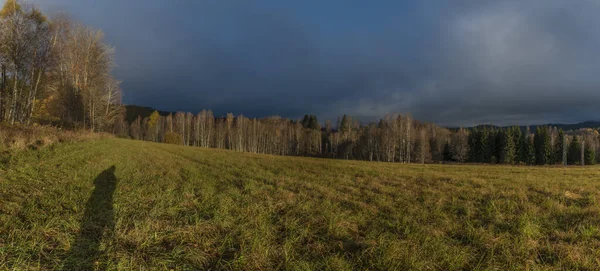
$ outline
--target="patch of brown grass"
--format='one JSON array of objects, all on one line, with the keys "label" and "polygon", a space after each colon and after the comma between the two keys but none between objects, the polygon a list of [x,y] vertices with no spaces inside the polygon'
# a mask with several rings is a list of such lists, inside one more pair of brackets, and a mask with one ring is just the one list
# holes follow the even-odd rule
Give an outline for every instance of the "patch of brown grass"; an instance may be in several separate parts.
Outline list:
[{"label": "patch of brown grass", "polygon": [[56,127],[35,125],[31,126],[0,124],[0,149],[4,149],[12,151],[28,149],[36,149],[62,142],[75,142],[112,137],[112,135],[105,133],[97,133],[86,130],[78,130],[74,131],[70,130],[64,130]]}]

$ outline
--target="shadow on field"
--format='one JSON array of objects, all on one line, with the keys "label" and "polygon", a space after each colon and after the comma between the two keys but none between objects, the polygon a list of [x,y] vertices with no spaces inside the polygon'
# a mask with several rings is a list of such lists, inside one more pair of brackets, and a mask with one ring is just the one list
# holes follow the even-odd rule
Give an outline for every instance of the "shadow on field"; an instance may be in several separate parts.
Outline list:
[{"label": "shadow on field", "polygon": [[115,190],[117,181],[115,174],[115,166],[112,166],[98,175],[94,181],[95,188],[86,204],[82,221],[81,221],[79,234],[71,248],[67,254],[63,270],[100,270],[105,269],[106,259],[101,259],[103,254],[100,250],[100,245],[103,238],[107,239],[112,237],[114,230],[113,194]]}]

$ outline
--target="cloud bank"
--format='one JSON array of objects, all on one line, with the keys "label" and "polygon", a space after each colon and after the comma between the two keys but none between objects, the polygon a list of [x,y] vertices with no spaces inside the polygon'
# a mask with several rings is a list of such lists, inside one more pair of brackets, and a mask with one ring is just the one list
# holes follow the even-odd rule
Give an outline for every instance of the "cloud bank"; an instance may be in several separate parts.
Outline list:
[{"label": "cloud bank", "polygon": [[600,23],[600,2],[591,0],[571,1],[554,0],[458,1],[325,1],[236,1],[201,1],[35,0],[35,4],[48,13],[65,11],[85,23],[104,30],[107,42],[116,47],[116,77],[122,80],[126,103],[152,106],[164,110],[198,111],[209,107],[219,114],[230,112],[258,117],[272,115],[297,118],[306,113],[316,114],[322,119],[333,119],[340,114],[349,114],[365,121],[375,120],[387,113],[406,112],[418,119],[452,126],[489,123],[498,124],[531,124],[547,122],[573,122],[596,119],[600,112],[600,33],[595,29]]}]

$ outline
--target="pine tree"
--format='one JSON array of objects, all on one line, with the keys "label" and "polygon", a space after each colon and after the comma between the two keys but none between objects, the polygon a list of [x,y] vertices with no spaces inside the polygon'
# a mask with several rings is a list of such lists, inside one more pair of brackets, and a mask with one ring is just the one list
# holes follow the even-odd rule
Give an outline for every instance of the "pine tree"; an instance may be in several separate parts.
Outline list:
[{"label": "pine tree", "polygon": [[487,159],[487,154],[489,146],[487,145],[489,134],[487,130],[484,126],[483,128],[476,128],[472,130],[468,138],[469,152],[469,161],[475,163],[485,163],[490,161]]},{"label": "pine tree", "polygon": [[545,151],[546,155],[546,164],[552,165],[554,164],[558,161],[556,155],[555,146],[552,141],[552,135],[556,132],[556,128],[547,127],[546,131],[548,135],[548,144],[544,145],[546,149]]},{"label": "pine tree", "polygon": [[566,164],[566,155],[564,152],[564,133],[562,129],[559,129],[558,134],[558,135],[554,148],[554,155],[555,153],[554,159],[556,163],[565,164]]},{"label": "pine tree", "polygon": [[477,152],[479,138],[478,140],[479,133],[479,129],[475,128],[470,133],[468,137],[468,144],[469,148],[468,161],[471,162],[477,162],[478,157]]},{"label": "pine tree", "polygon": [[513,134],[514,154],[514,163],[517,164],[520,162],[520,142],[522,134],[522,133],[519,127],[517,126],[515,126],[511,129],[513,129]]},{"label": "pine tree", "polygon": [[578,137],[574,136],[569,146],[568,154],[567,156],[567,160],[568,164],[572,165],[576,165],[581,163],[581,145],[579,141]]},{"label": "pine tree", "polygon": [[513,127],[504,130],[500,132],[501,141],[500,145],[501,149],[500,160],[501,163],[509,164],[513,164],[515,161],[515,154],[516,152],[515,141],[513,137]]},{"label": "pine tree", "polygon": [[320,128],[320,126],[316,117],[317,116],[311,115],[310,114],[307,127],[304,128],[308,128],[312,130],[319,130]]},{"label": "pine tree", "polygon": [[543,165],[545,162],[542,145],[543,145],[543,138],[542,140],[543,135],[543,131],[542,127],[537,127],[534,136],[535,155],[536,157],[536,164],[541,165]]},{"label": "pine tree", "polygon": [[338,128],[338,131],[343,132],[349,132],[350,128],[349,130],[350,125],[348,121],[348,117],[344,114]]},{"label": "pine tree", "polygon": [[595,165],[596,163],[596,155],[594,150],[590,145],[592,144],[585,144],[584,149],[584,155],[585,165]]},{"label": "pine tree", "polygon": [[489,145],[488,147],[489,135],[489,131],[484,127],[481,131],[479,137],[478,136],[477,148],[478,154],[477,152],[478,161],[476,162],[483,163],[489,163],[488,155],[488,151]]},{"label": "pine tree", "polygon": [[518,140],[518,162],[520,163],[529,164],[529,144],[528,139],[526,134],[520,133]]},{"label": "pine tree", "polygon": [[552,159],[552,149],[550,136],[548,131],[548,127],[544,126],[542,127],[538,127],[534,136],[535,153],[536,159],[536,165],[545,165],[550,163]]},{"label": "pine tree", "polygon": [[536,164],[536,150],[535,145],[533,140],[529,138],[527,138],[527,164],[532,165]]},{"label": "pine tree", "polygon": [[444,146],[443,153],[443,160],[446,161],[452,161],[452,154],[450,150],[450,146],[449,142],[446,142]]},{"label": "pine tree", "polygon": [[547,164],[549,165],[553,165],[557,163],[560,159],[557,158],[557,152],[555,148],[556,146],[556,138],[553,142],[552,137],[552,129],[549,129],[548,132],[549,132],[550,142],[550,150],[547,157]]},{"label": "pine tree", "polygon": [[499,149],[500,144],[498,144],[499,134],[498,130],[492,129],[488,132],[487,141],[487,146],[484,159],[484,162],[489,163],[497,163],[499,160]]},{"label": "pine tree", "polygon": [[309,128],[309,125],[310,119],[309,115],[305,114],[301,123],[303,124],[301,125],[305,128]]}]

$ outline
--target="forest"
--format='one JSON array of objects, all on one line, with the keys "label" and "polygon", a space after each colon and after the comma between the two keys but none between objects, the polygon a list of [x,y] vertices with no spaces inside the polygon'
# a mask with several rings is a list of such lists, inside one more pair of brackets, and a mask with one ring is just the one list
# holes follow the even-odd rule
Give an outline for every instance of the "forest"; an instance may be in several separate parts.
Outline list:
[{"label": "forest", "polygon": [[8,0],[0,12],[0,122],[16,125],[28,125],[39,124],[56,126],[62,129],[85,130],[111,133],[120,137],[198,147],[227,149],[241,152],[406,163],[478,163],[544,165],[594,165],[600,153],[600,138],[597,129],[582,129],[563,131],[554,127],[536,127],[535,131],[513,127],[501,128],[489,126],[480,126],[473,129],[450,129],[412,119],[411,114],[388,114],[378,121],[362,123],[348,115],[340,116],[334,125],[330,120],[320,123],[315,115],[306,115],[300,119],[289,119],[276,116],[261,118],[250,118],[229,113],[224,116],[215,115],[210,109],[198,113],[180,112],[164,115],[156,111],[145,117],[128,116],[121,102],[120,82],[111,75],[114,65],[114,48],[104,43],[102,32],[74,20],[67,13],[48,17],[35,7],[22,1]]},{"label": "forest", "polygon": [[111,71],[114,66],[114,49],[103,42],[103,32],[80,23],[63,13],[48,17],[31,4],[15,0],[7,0],[0,12],[0,121],[12,124],[31,124],[35,123],[55,125],[71,129],[88,129],[94,131],[105,131],[122,115],[120,82],[111,77]]},{"label": "forest", "polygon": [[598,130],[588,128],[564,131],[555,127],[540,126],[534,131],[517,127],[506,127],[480,126],[470,129],[449,129],[430,123],[423,123],[414,119],[410,115],[390,114],[376,122],[363,125],[349,116],[345,115],[338,119],[334,127],[330,120],[321,125],[315,115],[305,115],[302,119],[292,120],[276,116],[262,119],[235,116],[230,113],[223,117],[215,117],[211,110],[204,110],[197,114],[180,112],[163,116],[157,111],[144,118],[139,117],[129,124],[125,119],[115,124],[112,132],[120,137],[198,147],[227,149],[243,152],[298,156],[325,157],[329,158],[406,163],[476,163],[542,165],[595,165],[600,144]]}]

